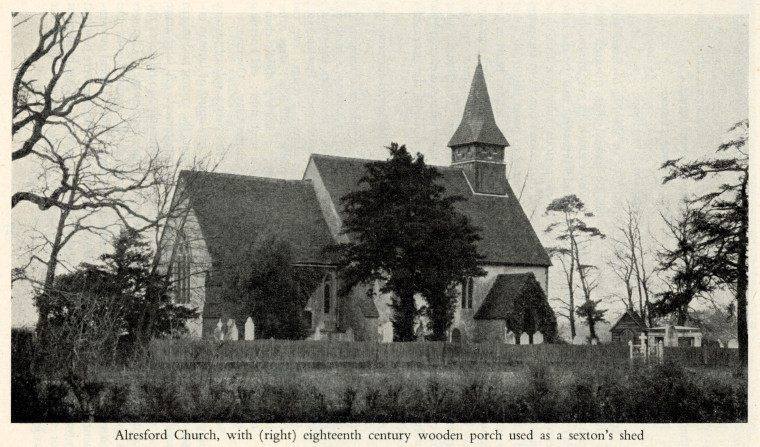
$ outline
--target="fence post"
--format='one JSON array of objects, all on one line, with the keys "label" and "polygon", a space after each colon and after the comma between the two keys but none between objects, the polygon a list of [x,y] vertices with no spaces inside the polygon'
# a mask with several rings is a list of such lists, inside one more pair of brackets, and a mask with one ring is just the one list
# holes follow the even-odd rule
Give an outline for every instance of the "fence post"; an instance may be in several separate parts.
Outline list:
[{"label": "fence post", "polygon": [[663,363],[664,351],[663,343],[664,342],[660,341],[657,344],[657,351],[658,363],[661,364]]}]

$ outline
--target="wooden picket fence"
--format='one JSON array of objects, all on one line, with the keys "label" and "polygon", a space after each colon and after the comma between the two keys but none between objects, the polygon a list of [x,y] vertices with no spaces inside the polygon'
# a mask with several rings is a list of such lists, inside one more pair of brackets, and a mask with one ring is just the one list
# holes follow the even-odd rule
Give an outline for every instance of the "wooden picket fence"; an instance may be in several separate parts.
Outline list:
[{"label": "wooden picket fence", "polygon": [[[439,342],[386,343],[362,342],[265,340],[245,341],[176,340],[153,340],[151,347],[151,357],[155,362],[190,363],[257,363],[261,364],[284,363],[319,364],[366,364],[387,365],[410,364],[436,365],[481,363],[502,364],[522,364],[533,361],[561,364],[611,364],[629,361],[629,347],[621,345],[561,345],[557,344],[517,345],[493,343],[459,344]],[[665,347],[663,359],[687,366],[733,366],[739,363],[738,350],[708,347],[702,348],[685,348]]]},{"label": "wooden picket fence", "polygon": [[157,362],[194,363],[216,362],[221,363],[301,363],[324,364],[420,364],[435,365],[477,363],[520,364],[530,361],[539,361],[551,363],[586,363],[591,364],[623,362],[629,358],[627,346],[602,345],[588,346],[542,344],[538,345],[514,345],[493,343],[471,344],[457,344],[441,342],[384,343],[362,342],[262,340],[248,341],[166,340],[153,340],[151,347],[151,358]]},{"label": "wooden picket fence", "polygon": [[665,360],[680,364],[684,366],[738,366],[741,362],[738,349],[732,349],[716,347],[688,348],[670,347],[664,347],[664,356]]}]

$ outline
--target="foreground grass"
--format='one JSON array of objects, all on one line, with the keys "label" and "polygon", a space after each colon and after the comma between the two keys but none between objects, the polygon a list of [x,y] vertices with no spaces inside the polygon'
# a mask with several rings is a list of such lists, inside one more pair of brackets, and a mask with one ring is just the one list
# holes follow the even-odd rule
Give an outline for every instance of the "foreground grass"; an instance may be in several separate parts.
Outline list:
[{"label": "foreground grass", "polygon": [[[253,365],[205,364],[188,365],[146,363],[125,368],[102,368],[92,377],[93,387],[97,392],[95,421],[154,422],[337,422],[341,421],[364,422],[741,422],[747,420],[747,387],[746,370],[741,374],[727,368],[684,368],[671,364],[656,366],[619,364],[599,366],[531,364],[505,367],[496,365],[366,367],[358,366]],[[20,388],[14,381],[13,421],[67,421],[83,419],[63,385],[42,379],[35,387]],[[18,392],[30,389],[38,395],[21,405]]]}]

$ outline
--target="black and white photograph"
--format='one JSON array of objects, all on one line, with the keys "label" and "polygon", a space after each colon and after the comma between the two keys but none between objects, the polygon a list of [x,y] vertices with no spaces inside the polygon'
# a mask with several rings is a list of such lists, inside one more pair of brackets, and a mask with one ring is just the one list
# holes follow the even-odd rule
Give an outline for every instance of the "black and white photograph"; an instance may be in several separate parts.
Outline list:
[{"label": "black and white photograph", "polygon": [[[642,423],[685,430],[684,423],[704,423],[749,430],[752,322],[757,283],[750,231],[751,71],[750,44],[755,28],[749,3],[720,13],[618,13],[609,9],[568,13],[490,12],[346,12],[171,10],[114,11],[53,8],[10,11],[11,148],[7,244],[10,381],[8,412],[13,427],[53,423],[91,427],[107,440],[240,441],[304,443],[362,440],[392,444],[597,441],[646,441]],[[523,433],[509,433],[514,424],[575,423],[589,433],[576,438],[523,426]],[[436,433],[404,435],[422,422]],[[480,434],[466,428],[484,423]]]}]

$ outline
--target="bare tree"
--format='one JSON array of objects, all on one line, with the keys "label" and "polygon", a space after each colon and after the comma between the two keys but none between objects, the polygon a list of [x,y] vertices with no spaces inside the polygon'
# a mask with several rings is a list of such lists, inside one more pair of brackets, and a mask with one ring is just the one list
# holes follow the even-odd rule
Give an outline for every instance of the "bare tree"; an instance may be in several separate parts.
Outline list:
[{"label": "bare tree", "polygon": [[612,255],[610,262],[613,272],[622,282],[626,290],[625,301],[629,309],[634,309],[634,289],[637,293],[639,314],[652,325],[652,318],[649,314],[650,298],[650,288],[654,270],[648,266],[648,260],[649,252],[645,249],[641,231],[641,212],[627,202],[624,208],[625,217],[617,228],[616,237],[612,239]]},{"label": "bare tree", "polygon": [[[51,286],[55,277],[61,251],[76,235],[87,233],[108,238],[113,236],[111,230],[120,220],[122,225],[131,228],[130,221],[150,222],[154,219],[142,212],[139,191],[153,188],[160,179],[161,162],[158,151],[146,155],[143,159],[133,163],[126,163],[113,155],[118,136],[110,140],[109,135],[118,135],[118,129],[122,122],[103,124],[107,114],[101,114],[88,124],[84,134],[53,142],[44,137],[34,150],[39,165],[38,186],[30,192],[39,197],[53,197],[63,205],[56,208],[59,213],[54,233],[51,237],[39,231],[37,236],[41,239],[30,259],[44,264],[45,274],[41,287],[44,292]],[[115,211],[115,216],[110,220],[99,211]]]},{"label": "bare tree", "polygon": [[[133,40],[124,38],[120,46],[115,49],[110,69],[98,76],[77,75],[76,67],[71,66],[72,55],[85,51],[86,42],[111,33],[113,26],[94,26],[89,23],[89,15],[85,13],[47,13],[37,16],[25,16],[14,14],[14,32],[37,24],[37,42],[30,53],[24,56],[13,71],[12,102],[12,112],[13,162],[43,152],[39,145],[54,147],[69,135],[79,142],[90,139],[92,143],[99,142],[99,134],[93,134],[89,125],[95,115],[100,123],[112,122],[117,126],[126,120],[121,114],[122,108],[118,101],[108,95],[115,84],[127,81],[130,74],[139,69],[150,69],[148,63],[154,58],[153,54],[122,61],[122,53]],[[13,193],[11,201],[12,208],[22,201],[32,202],[44,211],[53,207],[72,209],[65,196],[72,188],[68,174],[65,170],[61,172],[61,185],[44,194],[39,191],[17,191]],[[88,201],[86,195],[73,209],[112,207],[117,205],[107,201]]]}]

